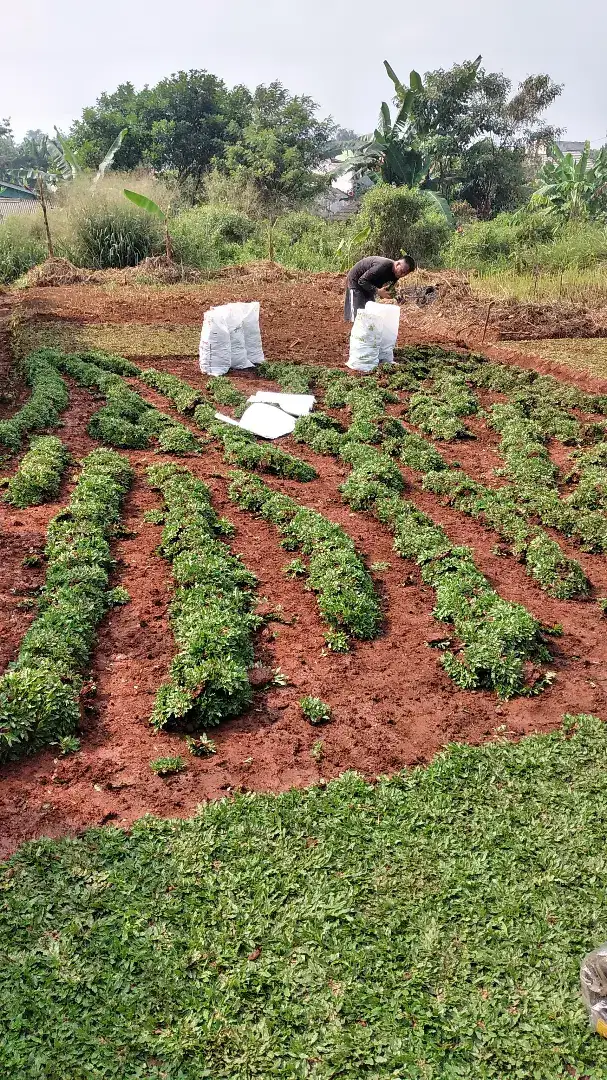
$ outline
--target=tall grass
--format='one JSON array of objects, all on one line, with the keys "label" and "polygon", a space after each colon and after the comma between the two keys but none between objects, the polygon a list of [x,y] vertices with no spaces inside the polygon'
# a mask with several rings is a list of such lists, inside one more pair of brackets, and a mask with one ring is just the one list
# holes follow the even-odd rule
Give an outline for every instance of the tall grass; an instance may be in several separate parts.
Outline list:
[{"label": "tall grass", "polygon": [[607,304],[607,276],[604,265],[588,269],[569,268],[560,272],[541,271],[533,273],[527,272],[520,272],[511,267],[492,269],[484,269],[471,276],[470,282],[473,292],[484,297],[507,299],[512,298],[522,302],[534,303],[566,301],[594,307]]}]

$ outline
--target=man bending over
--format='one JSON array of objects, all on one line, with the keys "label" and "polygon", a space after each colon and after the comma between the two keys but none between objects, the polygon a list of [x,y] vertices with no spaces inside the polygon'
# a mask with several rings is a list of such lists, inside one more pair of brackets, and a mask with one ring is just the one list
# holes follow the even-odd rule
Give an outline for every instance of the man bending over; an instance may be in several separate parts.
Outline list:
[{"label": "man bending over", "polygon": [[344,314],[345,321],[354,322],[358,310],[364,308],[367,302],[374,300],[378,291],[414,271],[416,267],[414,259],[408,255],[396,261],[378,256],[371,256],[363,258],[352,267],[347,275]]}]

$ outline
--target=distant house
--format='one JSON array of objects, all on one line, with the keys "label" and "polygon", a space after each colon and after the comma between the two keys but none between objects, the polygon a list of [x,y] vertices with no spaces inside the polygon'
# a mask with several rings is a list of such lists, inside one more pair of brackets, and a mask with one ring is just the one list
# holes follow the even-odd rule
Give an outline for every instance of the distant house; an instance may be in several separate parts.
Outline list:
[{"label": "distant house", "polygon": [[[586,143],[581,141],[556,140],[556,146],[561,150],[563,154],[570,154],[575,162],[579,161],[584,151]],[[539,147],[531,153],[530,158],[539,168],[549,160],[549,154],[550,144],[539,145]],[[594,156],[596,151],[590,150],[590,161]]]},{"label": "distant house", "polygon": [[27,188],[0,180],[0,221],[11,215],[37,212],[39,205],[39,201],[36,193]]},{"label": "distant house", "polygon": [[367,176],[355,176],[354,171],[350,169],[343,173],[344,164],[335,158],[321,163],[315,171],[324,175],[335,174],[331,182],[330,188],[319,200],[318,209],[322,216],[329,218],[346,218],[357,212],[360,207],[360,196],[374,184]]}]

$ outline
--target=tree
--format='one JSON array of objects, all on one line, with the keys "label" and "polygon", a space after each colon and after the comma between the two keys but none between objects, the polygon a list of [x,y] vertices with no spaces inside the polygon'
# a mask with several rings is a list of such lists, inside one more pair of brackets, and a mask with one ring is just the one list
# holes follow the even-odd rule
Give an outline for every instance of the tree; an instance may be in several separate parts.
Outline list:
[{"label": "tree", "polygon": [[550,158],[543,167],[538,176],[539,187],[533,197],[533,201],[547,207],[555,215],[568,220],[574,220],[586,217],[595,217],[607,210],[607,149],[603,148],[595,155],[594,160],[590,159],[590,145],[588,141],[580,158],[576,163],[571,153],[564,154],[555,143],[550,149]]},{"label": "tree", "polygon": [[[426,73],[412,106],[412,123],[416,131],[420,148],[432,157],[434,179],[438,188],[449,199],[467,199],[477,210],[479,216],[488,217],[524,199],[527,179],[524,164],[525,152],[556,137],[557,130],[546,124],[542,115],[563,89],[546,74],[528,76],[513,94],[511,81],[501,73],[489,72],[480,67],[479,59],[452,66],[450,70],[439,69]],[[470,77],[475,68],[475,78]]]},{"label": "tree", "polygon": [[277,81],[268,86],[259,85],[250,100],[250,119],[233,145],[227,145],[223,159],[216,158],[216,166],[227,174],[254,184],[266,209],[272,213],[310,201],[327,183],[327,178],[313,171],[323,158],[327,143],[333,132],[332,119],[318,120],[315,115],[318,106],[306,95],[293,95]]}]

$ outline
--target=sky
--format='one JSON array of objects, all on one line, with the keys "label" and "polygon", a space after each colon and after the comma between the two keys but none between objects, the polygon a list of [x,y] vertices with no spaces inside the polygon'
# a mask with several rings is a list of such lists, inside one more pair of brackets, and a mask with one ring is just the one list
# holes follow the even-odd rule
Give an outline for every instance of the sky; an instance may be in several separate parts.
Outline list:
[{"label": "sky", "polygon": [[545,71],[565,88],[549,113],[550,122],[566,129],[565,138],[603,144],[607,133],[607,80],[604,75],[607,7],[603,0],[499,0],[442,0],[373,4],[366,0],[332,3],[327,0],[213,0],[186,0],[134,2],[107,0],[100,4],[79,0],[29,0],[3,9],[0,43],[0,117],[10,117],[17,138],[34,127],[52,134],[54,124],[66,132],[84,106],[93,104],[99,94],[129,80],[139,89],[181,69],[203,68],[223,78],[228,85],[243,83],[251,87],[277,79],[294,93],[308,93],[319,105],[321,115],[332,115],[337,123],[361,133],[374,128],[381,99],[390,100],[392,87],[381,64],[387,58],[402,78],[414,67],[421,73],[482,55],[485,69],[503,71],[516,84],[527,75]]}]

